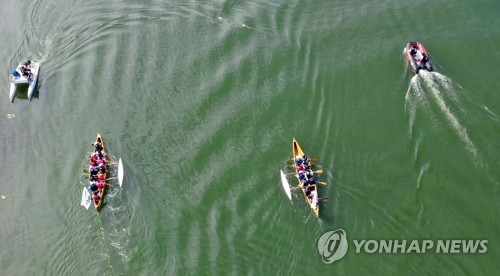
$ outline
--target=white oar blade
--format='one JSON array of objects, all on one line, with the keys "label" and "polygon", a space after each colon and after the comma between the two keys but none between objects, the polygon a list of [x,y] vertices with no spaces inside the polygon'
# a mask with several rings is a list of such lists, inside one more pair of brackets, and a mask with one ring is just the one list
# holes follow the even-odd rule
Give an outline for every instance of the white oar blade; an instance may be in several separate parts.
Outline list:
[{"label": "white oar blade", "polygon": [[291,201],[292,199],[291,193],[290,189],[290,186],[287,180],[285,175],[282,170],[280,170],[281,180],[282,184],[286,194]]},{"label": "white oar blade", "polygon": [[90,194],[86,188],[83,188],[81,203],[81,205],[85,207],[88,210],[92,202],[92,199]]},{"label": "white oar blade", "polygon": [[118,174],[119,186],[122,187],[123,180],[124,176],[123,164],[121,158],[119,159],[118,170]]}]

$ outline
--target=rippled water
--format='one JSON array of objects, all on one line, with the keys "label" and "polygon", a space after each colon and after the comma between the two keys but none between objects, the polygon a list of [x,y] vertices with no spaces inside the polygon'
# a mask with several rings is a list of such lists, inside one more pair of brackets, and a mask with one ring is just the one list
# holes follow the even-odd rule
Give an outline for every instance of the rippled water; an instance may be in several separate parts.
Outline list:
[{"label": "rippled water", "polygon": [[[402,2],[398,1],[217,1],[213,2],[115,1],[42,1],[4,3],[0,13],[0,56],[6,77],[19,61],[29,58],[42,63],[38,92],[30,102],[22,89],[12,105],[8,100],[8,79],[0,78],[4,93],[0,102],[0,209],[0,275],[98,275],[243,274],[274,275],[315,273],[376,274],[495,274],[498,255],[499,140],[500,122],[497,73],[499,32],[498,3],[491,1]],[[343,228],[350,239],[489,239],[487,254],[435,254],[415,255],[393,254],[356,254],[352,248],[341,261],[326,266],[317,250],[318,239],[325,231]],[[87,184],[81,172],[97,132],[101,133],[111,156],[124,159],[125,179],[124,187],[111,186],[102,213],[80,207],[81,189]],[[290,203],[281,189],[279,169],[291,171],[287,166],[293,136],[297,138],[306,153],[319,159],[317,166],[325,171],[319,179],[330,184],[320,187],[321,205],[320,219],[314,218],[298,192]],[[429,50],[437,71],[413,76],[400,52],[407,40],[420,39]]]}]

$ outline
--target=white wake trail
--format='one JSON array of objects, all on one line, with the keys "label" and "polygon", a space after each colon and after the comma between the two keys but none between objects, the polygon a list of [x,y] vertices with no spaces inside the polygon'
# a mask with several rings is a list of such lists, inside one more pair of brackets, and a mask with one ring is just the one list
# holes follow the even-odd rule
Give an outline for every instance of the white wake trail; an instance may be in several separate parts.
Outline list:
[{"label": "white wake trail", "polygon": [[[450,110],[442,96],[440,92],[438,84],[443,87],[446,94],[451,95],[457,96],[453,93],[451,80],[444,76],[438,73],[432,72],[427,72],[425,71],[420,74],[422,79],[426,86],[430,91],[440,109],[457,134],[466,145],[468,150],[477,158],[477,149],[472,142],[469,137],[466,129],[462,126],[457,118]],[[452,99],[458,101],[455,97],[451,96]]]}]

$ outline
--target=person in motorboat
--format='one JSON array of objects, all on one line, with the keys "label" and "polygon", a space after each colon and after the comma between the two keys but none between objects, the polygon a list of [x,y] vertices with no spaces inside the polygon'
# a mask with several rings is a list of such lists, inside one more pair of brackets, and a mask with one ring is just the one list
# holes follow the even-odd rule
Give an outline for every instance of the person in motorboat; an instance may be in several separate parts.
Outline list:
[{"label": "person in motorboat", "polygon": [[31,74],[31,69],[28,67],[23,65],[22,67],[21,65],[21,71],[24,77],[25,76],[26,78],[30,78]]},{"label": "person in motorboat", "polygon": [[424,53],[422,53],[422,57],[420,61],[421,64],[424,64],[428,62],[428,58],[426,54]]},{"label": "person in motorboat", "polygon": [[412,56],[416,55],[417,51],[414,45],[411,45],[410,53]]},{"label": "person in motorboat", "polygon": [[12,76],[12,77],[16,78],[16,79],[22,76],[21,75],[16,69],[14,72],[13,70],[11,74]]}]

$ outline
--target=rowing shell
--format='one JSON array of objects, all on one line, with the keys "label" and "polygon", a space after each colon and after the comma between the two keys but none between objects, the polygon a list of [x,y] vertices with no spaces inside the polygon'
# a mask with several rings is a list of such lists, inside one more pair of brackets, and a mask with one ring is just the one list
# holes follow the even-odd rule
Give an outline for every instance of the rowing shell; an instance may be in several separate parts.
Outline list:
[{"label": "rowing shell", "polygon": [[292,199],[290,188],[290,185],[287,180],[286,175],[282,172],[284,171],[280,170],[281,180],[283,188],[284,189],[286,194],[291,201]]},{"label": "rowing shell", "polygon": [[[319,215],[318,193],[317,186],[315,185],[311,185],[314,187],[314,191],[312,191],[313,197],[311,198],[307,197],[305,188],[303,187],[302,186],[300,181],[297,177],[299,188],[300,186],[303,193],[307,203],[308,202],[310,206],[313,210],[317,218]],[[297,158],[297,157],[301,158],[305,155],[295,138],[293,138],[293,159]]]}]

